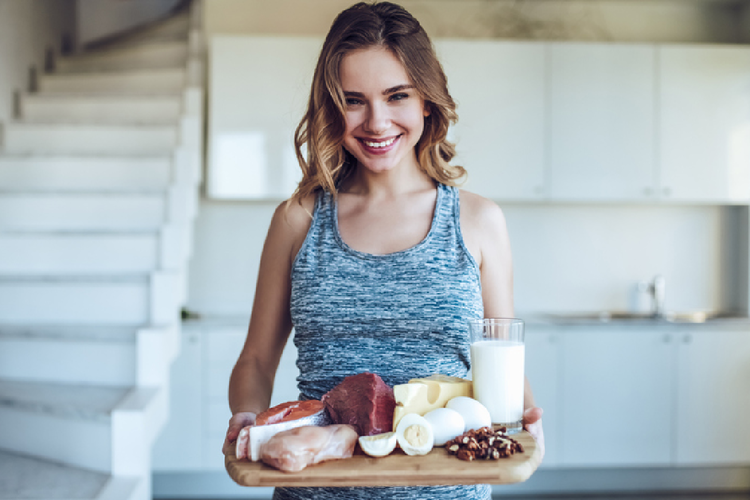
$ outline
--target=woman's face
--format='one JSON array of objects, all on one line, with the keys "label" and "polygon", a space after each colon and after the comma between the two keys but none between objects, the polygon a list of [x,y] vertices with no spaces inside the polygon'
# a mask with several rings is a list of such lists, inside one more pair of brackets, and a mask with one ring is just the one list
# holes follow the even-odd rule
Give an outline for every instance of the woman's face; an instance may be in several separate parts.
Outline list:
[{"label": "woman's face", "polygon": [[350,52],[342,58],[339,70],[342,88],[346,99],[344,146],[358,161],[361,166],[375,173],[391,170],[402,165],[418,166],[415,147],[424,130],[424,117],[428,116],[423,100],[413,86],[402,64],[390,50],[378,46]]}]

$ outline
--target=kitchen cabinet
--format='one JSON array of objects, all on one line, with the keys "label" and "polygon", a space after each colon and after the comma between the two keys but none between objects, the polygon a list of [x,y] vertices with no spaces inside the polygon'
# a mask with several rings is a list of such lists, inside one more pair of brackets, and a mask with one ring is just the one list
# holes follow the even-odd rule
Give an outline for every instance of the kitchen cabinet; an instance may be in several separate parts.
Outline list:
[{"label": "kitchen cabinet", "polygon": [[659,68],[659,127],[660,197],[676,201],[726,203],[747,203],[750,199],[750,49],[740,46],[665,45],[658,48]]},{"label": "kitchen cabinet", "polygon": [[545,454],[541,468],[558,466],[558,446],[559,438],[558,425],[559,415],[558,396],[559,336],[554,329],[539,328],[527,325],[525,369],[527,378],[534,394],[536,405],[542,408],[544,413],[542,419],[545,442]]},{"label": "kitchen cabinet", "polygon": [[747,416],[750,412],[750,331],[722,331],[702,329],[698,331],[685,331],[680,334],[677,345],[678,350],[675,458],[677,463],[683,465],[750,464],[750,427]]},{"label": "kitchen cabinet", "polygon": [[587,467],[669,465],[671,457],[673,355],[672,336],[665,332],[635,328],[595,327],[563,328],[560,334],[560,377],[559,454],[561,465]]},{"label": "kitchen cabinet", "polygon": [[550,43],[549,48],[549,168],[548,189],[550,199],[572,201],[627,201],[650,199],[654,194],[656,165],[654,152],[656,123],[655,104],[656,49],[653,45],[584,43]]},{"label": "kitchen cabinet", "polygon": [[545,138],[545,47],[543,43],[453,40],[443,39],[436,42],[436,49],[448,79],[449,91],[456,102],[459,119],[449,132],[449,139],[457,144],[457,156],[452,163],[464,166],[468,172],[467,189],[491,199],[516,200],[535,200],[544,198]]}]

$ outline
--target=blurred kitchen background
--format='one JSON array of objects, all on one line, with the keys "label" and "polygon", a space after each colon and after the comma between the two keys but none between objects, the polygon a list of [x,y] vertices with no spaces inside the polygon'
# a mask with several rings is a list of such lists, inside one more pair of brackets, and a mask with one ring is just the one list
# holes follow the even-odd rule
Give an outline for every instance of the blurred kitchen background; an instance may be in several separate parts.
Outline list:
[{"label": "blurred kitchen background", "polygon": [[[317,52],[335,15],[353,2],[337,0],[0,0],[0,471],[0,499],[75,498],[270,498],[270,488],[240,488],[225,475],[221,448],[229,413],[226,396],[229,373],[242,345],[253,298],[261,248],[274,208],[291,194],[298,176],[291,135],[302,113]],[[527,320],[527,373],[544,413],[547,454],[541,468],[524,484],[495,488],[496,495],[621,495],[696,494],[750,496],[750,268],[750,2],[733,0],[406,0],[399,2],[419,19],[436,44],[461,118],[450,133],[469,176],[465,187],[497,201],[506,213],[513,249],[517,316]],[[296,399],[294,349],[291,341],[282,359],[272,403]]]}]

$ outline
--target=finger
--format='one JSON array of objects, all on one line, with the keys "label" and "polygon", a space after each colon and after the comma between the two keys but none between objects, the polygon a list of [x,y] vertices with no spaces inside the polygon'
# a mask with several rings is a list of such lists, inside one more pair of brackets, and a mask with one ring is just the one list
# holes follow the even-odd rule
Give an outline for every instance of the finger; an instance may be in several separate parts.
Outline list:
[{"label": "finger", "polygon": [[231,442],[236,440],[240,432],[243,427],[243,423],[235,423],[230,425],[227,431],[226,440]]},{"label": "finger", "polygon": [[523,423],[525,427],[538,421],[542,418],[543,410],[538,407],[534,407],[526,410],[523,415]]},{"label": "finger", "polygon": [[239,433],[237,438],[235,451],[235,455],[237,459],[243,459],[248,457],[249,453],[249,433],[250,427],[244,427]]}]

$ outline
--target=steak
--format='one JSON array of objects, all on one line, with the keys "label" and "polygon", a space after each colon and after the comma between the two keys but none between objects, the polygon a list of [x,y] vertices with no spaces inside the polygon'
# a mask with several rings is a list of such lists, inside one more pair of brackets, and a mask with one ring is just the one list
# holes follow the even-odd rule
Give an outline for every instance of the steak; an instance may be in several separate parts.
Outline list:
[{"label": "steak", "polygon": [[369,436],[392,431],[394,409],[396,404],[393,389],[384,382],[380,376],[367,372],[347,377],[339,384],[321,398],[332,420],[337,424],[348,424],[354,426],[360,436]]}]

